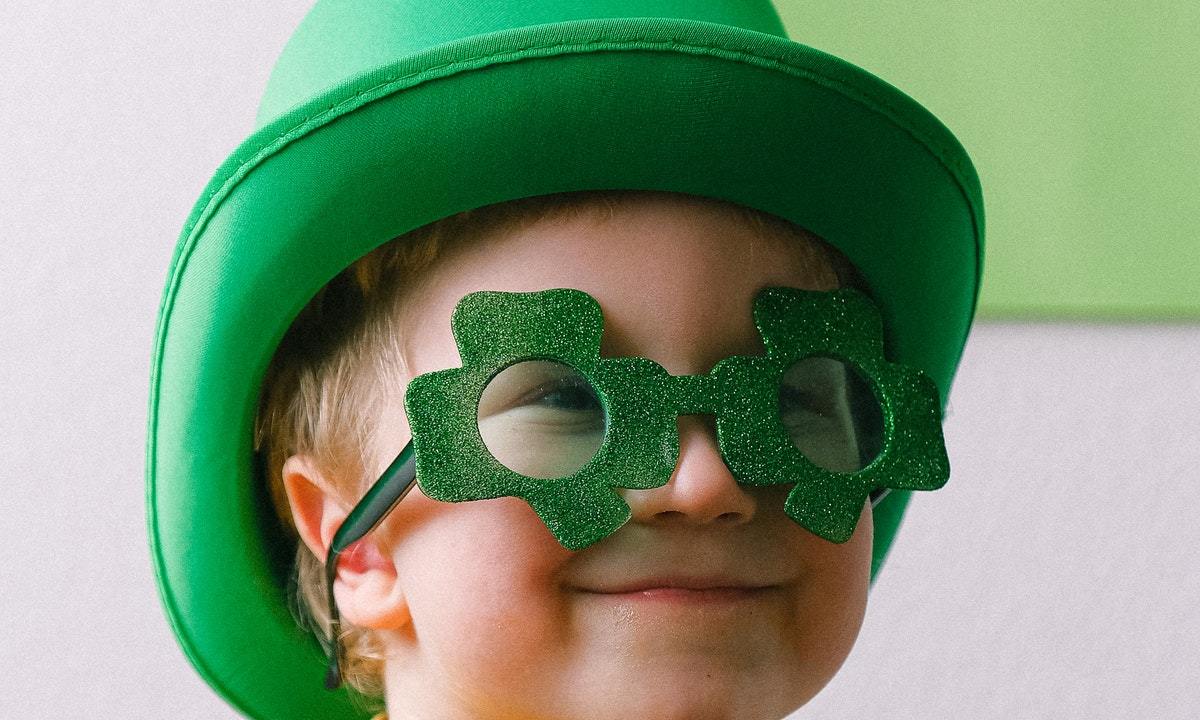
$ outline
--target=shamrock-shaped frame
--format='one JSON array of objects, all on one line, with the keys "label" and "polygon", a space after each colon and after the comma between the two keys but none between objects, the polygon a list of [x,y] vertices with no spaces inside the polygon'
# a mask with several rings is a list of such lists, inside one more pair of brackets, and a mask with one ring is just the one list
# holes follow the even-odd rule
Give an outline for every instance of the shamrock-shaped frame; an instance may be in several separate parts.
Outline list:
[{"label": "shamrock-shaped frame", "polygon": [[[649,358],[600,358],[603,317],[598,303],[582,290],[556,289],[530,293],[474,292],[458,302],[451,324],[463,366],[420,375],[407,386],[406,407],[412,431],[418,484],[429,498],[452,502],[511,496],[524,498],[566,549],[579,550],[611,534],[630,518],[630,510],[615,488],[646,489],[666,485],[678,461],[679,443],[676,421],[679,414],[703,413],[716,415],[719,446],[736,481],[751,486],[793,484],[784,511],[806,529],[834,543],[849,540],[868,494],[882,488],[932,490],[944,485],[950,472],[942,438],[938,393],[932,381],[917,370],[887,362],[883,355],[882,323],[874,304],[857,291],[814,292],[788,288],[764,288],[754,300],[754,318],[766,351],[764,355],[725,357],[707,375],[673,376]],[[509,365],[532,358],[569,364],[592,384],[606,412],[605,438],[593,458],[569,476],[552,479],[529,478],[505,467],[488,452],[477,426],[478,400],[490,380]],[[876,458],[856,473],[833,472],[814,464],[796,448],[779,418],[779,378],[794,362],[809,356],[828,356],[852,364],[868,382],[883,413],[883,442]]]}]

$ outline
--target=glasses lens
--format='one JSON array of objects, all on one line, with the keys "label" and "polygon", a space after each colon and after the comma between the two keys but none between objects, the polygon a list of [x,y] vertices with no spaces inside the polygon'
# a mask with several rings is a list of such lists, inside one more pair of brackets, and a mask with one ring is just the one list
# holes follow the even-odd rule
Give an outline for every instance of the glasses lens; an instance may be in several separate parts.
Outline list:
[{"label": "glasses lens", "polygon": [[782,376],[779,391],[780,418],[795,447],[814,463],[827,470],[845,473],[855,472],[869,465],[880,452],[883,429],[881,408],[868,382],[856,367],[837,358],[813,356],[799,360],[789,367]]},{"label": "glasses lens", "polygon": [[581,469],[598,451],[605,437],[606,413],[597,393],[585,377],[575,369],[563,363],[543,360],[529,360],[513,364],[495,375],[485,388],[479,401],[477,420],[480,435],[489,452],[502,464],[515,472],[528,477],[546,479],[566,477]]}]

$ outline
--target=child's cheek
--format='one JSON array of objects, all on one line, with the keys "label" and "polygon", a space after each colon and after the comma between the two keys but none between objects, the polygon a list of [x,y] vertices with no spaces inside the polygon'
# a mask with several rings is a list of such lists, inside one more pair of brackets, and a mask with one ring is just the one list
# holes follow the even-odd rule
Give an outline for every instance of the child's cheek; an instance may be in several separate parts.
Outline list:
[{"label": "child's cheek", "polygon": [[479,678],[481,672],[498,684],[521,684],[532,670],[542,665],[538,658],[552,654],[567,635],[565,593],[558,579],[563,564],[573,555],[558,544],[525,501],[516,498],[496,499],[456,504],[440,503],[409,540],[419,543],[422,556],[416,563],[418,584],[410,589],[415,635],[426,651],[438,655],[438,665]]}]

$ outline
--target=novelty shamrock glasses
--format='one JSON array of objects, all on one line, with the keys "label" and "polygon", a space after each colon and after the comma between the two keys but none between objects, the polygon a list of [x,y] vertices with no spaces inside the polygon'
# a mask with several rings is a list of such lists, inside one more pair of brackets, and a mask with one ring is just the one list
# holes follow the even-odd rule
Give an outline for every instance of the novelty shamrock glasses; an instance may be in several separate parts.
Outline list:
[{"label": "novelty shamrock glasses", "polygon": [[867,297],[853,290],[817,292],[772,286],[757,294],[753,312],[766,354],[723,358],[707,375],[673,376],[646,357],[600,358],[603,318],[597,301],[582,291],[561,288],[531,293],[476,292],[461,299],[451,322],[463,366],[419,375],[408,384],[405,403],[413,438],[345,520],[333,539],[326,564],[333,643],[327,687],[340,685],[339,621],[332,592],[339,553],[371,531],[417,482],[431,499],[454,502],[512,496],[524,498],[565,548],[578,551],[608,536],[626,523],[632,513],[615,488],[647,489],[666,485],[676,466],[679,452],[678,415],[713,414],[719,448],[734,479],[746,486],[793,485],[782,510],[806,529],[836,544],[850,539],[866,499],[877,500],[888,489],[933,490],[947,482],[949,469],[942,436],[937,388],[924,373],[884,360],[881,318]]}]

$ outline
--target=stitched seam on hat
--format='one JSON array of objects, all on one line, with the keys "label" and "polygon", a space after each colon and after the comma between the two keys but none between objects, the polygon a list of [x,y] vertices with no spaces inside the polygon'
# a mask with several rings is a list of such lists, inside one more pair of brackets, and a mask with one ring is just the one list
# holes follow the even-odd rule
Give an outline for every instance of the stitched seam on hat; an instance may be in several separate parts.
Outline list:
[{"label": "stitched seam on hat", "polygon": [[[783,56],[772,57],[752,53],[743,48],[717,45],[700,45],[673,38],[667,41],[633,38],[618,40],[607,38],[546,45],[526,45],[502,52],[471,57],[424,68],[409,74],[389,77],[370,87],[362,90],[319,113],[306,118],[284,134],[289,134],[347,104],[356,105],[359,98],[387,89],[392,85],[426,75],[436,75],[445,68],[457,67],[462,71],[477,69],[474,65],[480,61],[488,61],[479,66],[583,52],[597,52],[587,46],[604,45],[598,51],[635,49],[656,50],[675,50],[694,55],[706,55],[726,59],[748,61],[753,65],[782,70],[789,74],[816,81],[822,86],[857,100],[870,109],[884,115],[907,132],[952,172],[960,182],[965,169],[961,164],[945,156],[935,143],[902,120],[895,106],[864,94],[843,81],[826,74],[792,64]],[[457,72],[450,72],[438,77],[447,77]],[[436,78],[428,77],[419,82],[426,82]],[[538,52],[535,56],[527,55],[530,51]]]},{"label": "stitched seam on hat", "polygon": [[[526,45],[496,53],[480,55],[441,64],[403,75],[389,77],[299,121],[267,143],[237,167],[220,186],[214,189],[206,199],[206,204],[243,176],[245,170],[310,130],[340,116],[343,111],[352,110],[401,88],[411,88],[423,83],[491,65],[577,53],[637,49],[654,51],[673,50],[695,55],[706,55],[782,71],[806,79],[858,101],[866,107],[890,119],[933,155],[937,160],[953,173],[965,196],[965,166],[947,157],[931,140],[902,120],[894,105],[863,94],[847,83],[826,74],[792,64],[783,56],[771,57],[752,53],[741,47],[696,44],[676,39],[666,41],[637,38],[615,40],[610,37],[545,45]],[[204,224],[208,215],[207,210],[197,221],[192,230]],[[447,68],[456,68],[450,72],[441,72]],[[539,54],[530,57],[531,50]],[[974,207],[967,196],[969,207]]]}]

